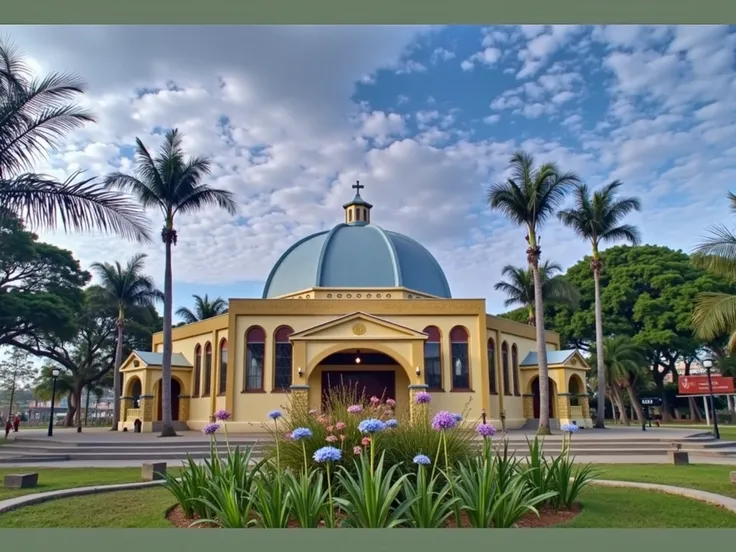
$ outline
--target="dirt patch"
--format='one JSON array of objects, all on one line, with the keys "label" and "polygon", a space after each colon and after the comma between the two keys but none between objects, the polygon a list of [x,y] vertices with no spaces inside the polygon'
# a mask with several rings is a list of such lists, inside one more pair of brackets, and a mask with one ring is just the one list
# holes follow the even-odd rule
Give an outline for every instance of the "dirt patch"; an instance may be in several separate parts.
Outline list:
[{"label": "dirt patch", "polygon": [[[540,528],[551,527],[571,520],[581,513],[581,505],[575,504],[570,510],[556,510],[547,506],[541,508],[538,516],[530,512],[517,522],[515,527],[520,528]],[[198,524],[191,526],[197,521],[198,517],[190,518],[186,517],[181,507],[177,505],[168,512],[166,516],[172,525],[179,528],[218,528],[213,524]],[[464,512],[461,516],[461,528],[472,528]],[[300,528],[297,520],[293,520],[288,523],[288,528]],[[447,525],[448,528],[458,528],[453,518]],[[341,516],[338,514],[335,516],[339,519]],[[320,527],[324,527],[323,523]]]}]

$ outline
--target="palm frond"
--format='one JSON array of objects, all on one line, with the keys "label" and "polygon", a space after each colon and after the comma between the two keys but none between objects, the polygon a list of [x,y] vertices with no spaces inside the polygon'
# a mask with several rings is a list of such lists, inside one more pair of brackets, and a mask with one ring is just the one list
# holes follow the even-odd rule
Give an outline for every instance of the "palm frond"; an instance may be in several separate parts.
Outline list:
[{"label": "palm frond", "polygon": [[707,292],[698,295],[693,313],[692,322],[696,336],[704,340],[709,341],[726,334],[730,334],[736,331],[736,295],[714,292]]},{"label": "palm frond", "polygon": [[182,307],[176,310],[176,315],[183,320],[186,324],[190,324],[199,321],[199,317],[189,309],[185,307]]},{"label": "palm frond", "polygon": [[189,194],[179,199],[179,201],[174,212],[189,213],[197,212],[206,206],[215,205],[225,210],[232,215],[236,214],[237,206],[233,194],[225,190],[211,188],[205,185],[200,185],[193,188]]},{"label": "palm frond", "polygon": [[692,258],[694,263],[698,266],[704,269],[724,277],[732,279],[736,277],[736,273],[732,270],[736,262],[736,234],[723,225],[714,225],[709,228],[710,236],[694,249]]},{"label": "palm frond", "polygon": [[96,182],[93,178],[74,181],[80,173],[75,173],[62,183],[42,175],[25,174],[9,180],[0,180],[0,207],[16,214],[32,225],[54,230],[60,224],[66,230],[88,231],[95,229],[105,232],[112,232],[137,241],[150,242],[148,221],[140,208],[132,199]]}]

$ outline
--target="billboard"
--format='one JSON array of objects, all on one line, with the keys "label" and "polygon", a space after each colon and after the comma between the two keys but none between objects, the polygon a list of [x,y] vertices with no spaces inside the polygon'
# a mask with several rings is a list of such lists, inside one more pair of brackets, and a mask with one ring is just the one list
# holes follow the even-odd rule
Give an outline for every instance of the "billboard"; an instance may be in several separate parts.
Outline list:
[{"label": "billboard", "polygon": [[[678,390],[680,395],[704,395],[710,393],[710,389],[707,376],[680,376],[678,379]],[[713,394],[729,394],[734,393],[734,377],[716,376],[711,376],[712,390]]]}]

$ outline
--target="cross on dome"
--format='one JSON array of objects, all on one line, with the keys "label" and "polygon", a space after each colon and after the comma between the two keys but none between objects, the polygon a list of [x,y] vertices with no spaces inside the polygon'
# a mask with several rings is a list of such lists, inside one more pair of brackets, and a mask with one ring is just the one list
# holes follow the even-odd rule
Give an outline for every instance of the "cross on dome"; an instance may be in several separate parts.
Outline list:
[{"label": "cross on dome", "polygon": [[343,207],[345,211],[345,223],[351,225],[363,225],[370,224],[370,212],[372,208],[372,205],[364,200],[360,194],[360,190],[366,187],[357,181],[352,187],[356,192],[352,201],[344,205]]}]

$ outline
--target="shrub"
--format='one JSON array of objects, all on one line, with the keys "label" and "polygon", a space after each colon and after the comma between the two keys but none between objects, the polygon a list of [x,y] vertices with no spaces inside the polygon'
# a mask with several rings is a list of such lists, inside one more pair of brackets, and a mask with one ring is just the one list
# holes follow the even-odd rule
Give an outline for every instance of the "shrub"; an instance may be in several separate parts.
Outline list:
[{"label": "shrub", "polygon": [[455,506],[459,499],[452,497],[452,486],[438,475],[428,476],[426,465],[431,461],[428,457],[420,454],[415,457],[414,462],[417,466],[417,470],[412,479],[410,475],[404,482],[402,499],[410,504],[405,514],[411,527],[418,528],[424,528],[428,529],[443,527],[452,514]]}]

